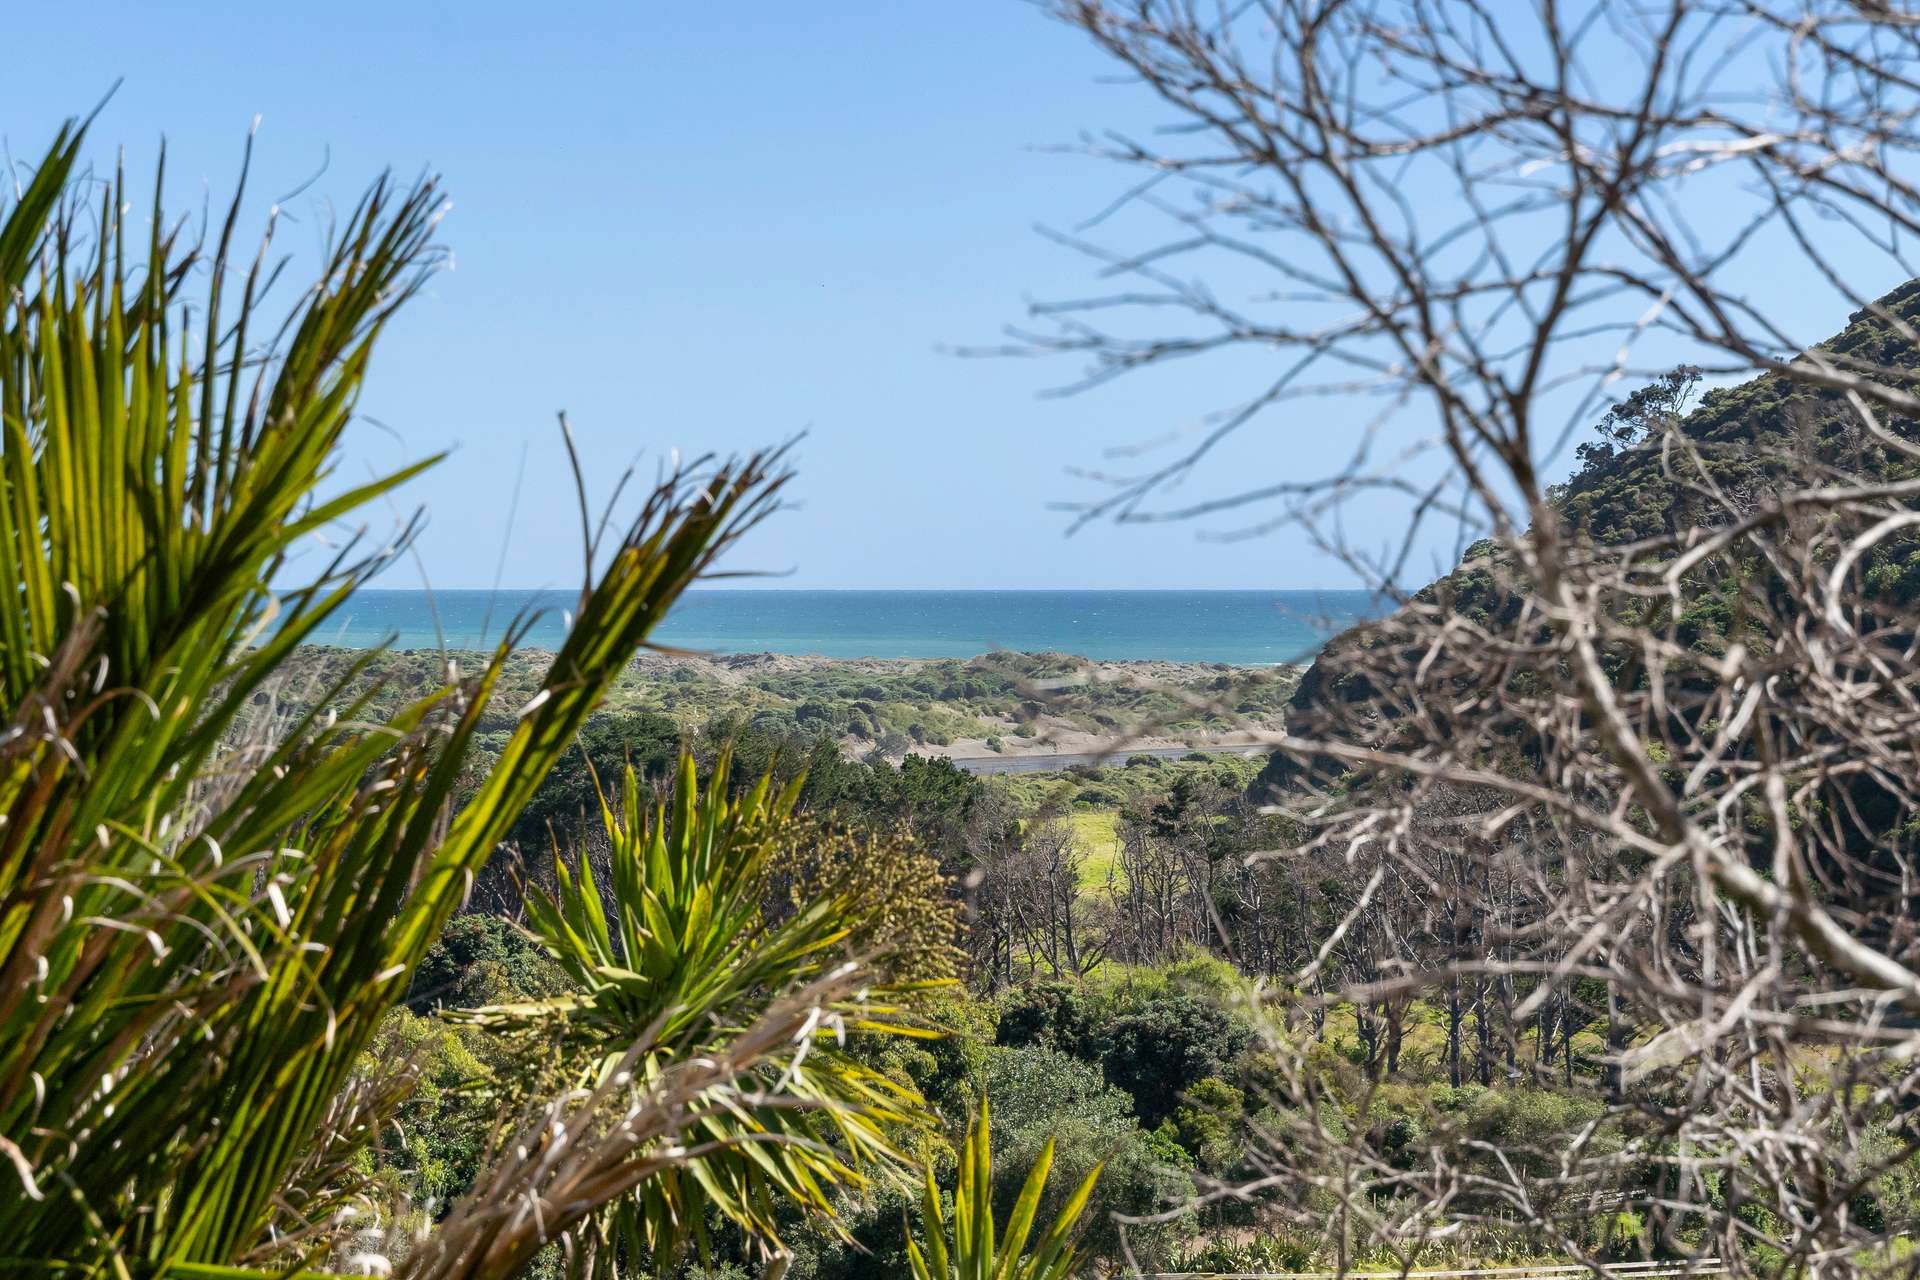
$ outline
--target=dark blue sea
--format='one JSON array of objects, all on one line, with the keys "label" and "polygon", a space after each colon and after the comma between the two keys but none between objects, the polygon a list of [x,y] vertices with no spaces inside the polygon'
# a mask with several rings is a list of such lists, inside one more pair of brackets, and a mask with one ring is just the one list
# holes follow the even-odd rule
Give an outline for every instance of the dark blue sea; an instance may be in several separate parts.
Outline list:
[{"label": "dark blue sea", "polygon": [[[1365,591],[863,591],[754,589],[707,589],[688,592],[653,638],[657,643],[719,653],[767,652],[834,657],[971,657],[997,649],[1065,652],[1101,660],[1154,659],[1253,665],[1303,661],[1346,626],[1383,611],[1377,598]],[[497,642],[507,623],[524,610],[536,617],[522,644],[557,649],[564,638],[571,592],[368,590],[360,591],[314,640],[347,647],[480,648]]]}]

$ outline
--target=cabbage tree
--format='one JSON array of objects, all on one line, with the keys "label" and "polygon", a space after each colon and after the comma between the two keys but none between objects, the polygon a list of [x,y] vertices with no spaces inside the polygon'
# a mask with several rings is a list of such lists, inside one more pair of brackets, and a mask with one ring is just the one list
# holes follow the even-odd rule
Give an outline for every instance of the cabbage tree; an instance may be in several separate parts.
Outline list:
[{"label": "cabbage tree", "polygon": [[[284,702],[276,672],[412,535],[369,541],[351,525],[420,467],[345,484],[334,468],[379,338],[437,263],[438,186],[379,179],[331,230],[316,278],[278,315],[265,302],[281,267],[269,250],[236,257],[239,195],[209,241],[195,241],[159,207],[134,210],[124,181],[77,183],[84,126],[71,124],[0,212],[0,736],[0,1270],[123,1277],[285,1274],[325,1259],[344,1193],[334,1177],[372,1130],[349,1085],[355,1063],[482,865],[630,656],[712,558],[770,511],[783,478],[777,454],[675,469],[629,521],[595,541],[570,631],[536,695],[516,709],[494,764],[476,778],[470,756],[524,618],[472,670],[449,664],[444,688],[377,716],[372,693],[348,694],[371,652],[332,685]],[[634,1143],[601,1148],[609,1177],[568,1186],[564,1207],[519,1167],[496,1167],[476,1190],[449,1248],[420,1251],[414,1269],[506,1276],[582,1216],[684,1160],[680,1134],[768,1054],[791,1052],[864,978],[842,966],[732,1010],[746,1030],[702,1063],[666,1064],[622,1105]],[[573,1154],[546,1123],[585,1104],[552,1099],[519,1147],[553,1163]],[[519,1237],[498,1227],[488,1197],[516,1197],[540,1225]],[[331,540],[316,564],[294,552]]]},{"label": "cabbage tree", "polygon": [[1102,1170],[1098,1164],[1085,1178],[1029,1253],[1028,1243],[1051,1170],[1054,1142],[1049,1138],[1024,1181],[1003,1232],[997,1232],[993,1209],[989,1102],[983,1099],[961,1151],[951,1222],[947,1221],[931,1168],[925,1172],[922,1207],[923,1239],[908,1238],[907,1251],[915,1280],[1063,1280],[1076,1274],[1080,1260],[1074,1247],[1078,1229]]},{"label": "cabbage tree", "polygon": [[[592,1238],[603,1275],[620,1259],[649,1259],[664,1272],[695,1242],[704,1256],[709,1207],[779,1253],[782,1211],[837,1226],[836,1194],[861,1189],[875,1173],[897,1176],[911,1167],[905,1142],[927,1123],[927,1106],[916,1090],[875,1070],[850,1052],[849,1036],[933,1037],[885,1000],[950,980],[937,973],[892,973],[903,952],[919,948],[918,930],[896,922],[901,902],[860,890],[857,876],[823,884],[790,883],[796,842],[851,841],[850,835],[812,826],[793,813],[803,778],[776,790],[767,776],[734,796],[725,752],[701,785],[691,755],[682,754],[671,795],[654,800],[628,767],[618,794],[599,803],[606,848],[604,886],[585,847],[554,861],[554,890],[534,888],[525,902],[530,929],[569,974],[575,990],[564,996],[476,1012],[482,1024],[523,1035],[553,1035],[577,1074],[568,1083],[597,1090],[622,1073],[651,1082],[687,1058],[724,1054],[761,1014],[768,992],[790,990],[842,970],[852,954],[866,957],[877,973],[857,998],[820,1005],[815,1034],[763,1058],[750,1075],[754,1094],[702,1109],[682,1140],[700,1155],[643,1182],[599,1217]],[[947,908],[932,917],[940,945],[950,939],[953,918],[931,866],[922,883]],[[636,1057],[630,1047],[644,1039],[651,1047]]]}]

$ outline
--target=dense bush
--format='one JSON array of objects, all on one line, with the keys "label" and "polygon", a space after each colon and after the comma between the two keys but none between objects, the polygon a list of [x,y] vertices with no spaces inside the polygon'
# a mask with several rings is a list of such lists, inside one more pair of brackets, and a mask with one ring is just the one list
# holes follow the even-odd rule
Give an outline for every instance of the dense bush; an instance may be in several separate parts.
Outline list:
[{"label": "dense bush", "polygon": [[576,829],[584,817],[597,817],[599,801],[594,782],[596,774],[603,785],[614,786],[628,764],[652,780],[666,776],[678,751],[684,734],[674,720],[656,712],[602,716],[590,720],[577,739],[576,745],[546,777],[516,823],[512,836],[529,855],[548,849],[554,834]]},{"label": "dense bush", "polygon": [[[982,1088],[992,1099],[993,1143],[997,1161],[996,1209],[1010,1210],[1018,1180],[1050,1136],[1055,1140],[1055,1179],[1041,1205],[1040,1220],[1050,1221],[1067,1194],[1099,1162],[1106,1166],[1089,1212],[1088,1248],[1097,1255],[1117,1256],[1120,1233],[1110,1214],[1140,1215],[1159,1211],[1191,1194],[1191,1182],[1177,1167],[1183,1162],[1178,1147],[1141,1129],[1125,1094],[1105,1084],[1092,1065],[1048,1048],[996,1048],[988,1052],[981,1073]],[[1142,1262],[1165,1257],[1180,1234],[1179,1223],[1129,1234],[1128,1240]]]},{"label": "dense bush", "polygon": [[1204,1078],[1228,1076],[1236,1059],[1253,1045],[1255,1037],[1251,1029],[1214,1001],[1183,993],[1163,997],[1114,1019],[1104,1034],[1103,1063],[1108,1081],[1131,1096],[1142,1122],[1154,1127],[1170,1114],[1183,1096]]},{"label": "dense bush", "polygon": [[1207,1077],[1195,1083],[1158,1130],[1180,1146],[1200,1170],[1215,1176],[1224,1175],[1241,1160],[1245,1147],[1241,1124],[1246,1095],[1240,1089],[1217,1077]]},{"label": "dense bush", "polygon": [[996,1033],[997,1042],[1004,1046],[1046,1048],[1083,1058],[1098,1057],[1104,1044],[1099,1038],[1110,1010],[1085,984],[1054,980],[1026,983],[1010,992],[1001,1002]]},{"label": "dense bush", "polygon": [[507,1064],[498,1044],[472,1027],[456,1027],[436,1017],[419,1017],[403,1006],[386,1016],[366,1055],[369,1067],[411,1061],[418,1082],[376,1144],[365,1154],[366,1169],[388,1190],[391,1203],[415,1205],[429,1217],[439,1217],[479,1174],[495,1110],[492,1091],[497,1069]]},{"label": "dense bush", "polygon": [[467,1008],[552,994],[562,990],[562,973],[534,941],[504,918],[490,914],[471,914],[454,918],[417,967],[405,1003],[416,1015],[438,1007]]}]

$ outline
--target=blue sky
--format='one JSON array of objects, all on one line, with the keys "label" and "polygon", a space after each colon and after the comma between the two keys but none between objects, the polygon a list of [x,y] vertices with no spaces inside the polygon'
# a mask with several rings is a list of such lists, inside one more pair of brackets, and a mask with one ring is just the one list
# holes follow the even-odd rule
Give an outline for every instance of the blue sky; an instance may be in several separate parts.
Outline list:
[{"label": "blue sky", "polygon": [[100,160],[121,144],[138,173],[166,135],[175,208],[229,192],[249,122],[259,114],[256,192],[281,194],[327,163],[316,186],[290,203],[285,243],[311,244],[325,197],[344,204],[383,166],[440,171],[454,205],[444,233],[457,258],[387,341],[363,406],[398,436],[363,428],[351,467],[386,466],[452,445],[457,453],[410,492],[432,518],[419,550],[436,587],[489,585],[523,444],[530,462],[504,579],[510,586],[570,585],[577,564],[576,527],[553,418],[566,408],[598,478],[642,451],[744,449],[804,431],[795,509],[766,526],[734,563],[794,572],[782,585],[830,587],[1310,587],[1347,585],[1345,573],[1284,536],[1232,547],[1197,546],[1190,528],[1089,529],[1070,539],[1050,502],[1082,493],[1065,468],[1097,461],[1104,446],[1162,435],[1208,403],[1167,379],[1062,401],[1037,395],[1074,372],[1069,363],[961,359],[940,348],[995,341],[1028,300],[1088,288],[1086,265],[1034,234],[1034,224],[1072,225],[1122,190],[1127,176],[1089,159],[1038,150],[1115,123],[1145,123],[1140,103],[1076,37],[1019,0],[943,5],[885,0],[796,6],[755,2],[731,5],[407,3],[28,6],[9,19],[18,57],[0,84],[0,130],[15,158],[34,156],[64,115],[85,110],[124,77],[94,130]]},{"label": "blue sky", "polygon": [[[9,17],[18,57],[0,84],[0,130],[15,158],[34,156],[64,115],[84,110],[124,77],[94,130],[101,161],[122,143],[136,172],[169,140],[171,203],[184,210],[229,192],[248,125],[259,114],[256,191],[265,199],[326,168],[311,190],[290,202],[286,244],[312,244],[329,199],[346,204],[381,167],[441,172],[454,207],[443,231],[457,261],[406,314],[381,353],[363,408],[391,430],[361,428],[349,468],[388,467],[448,446],[456,453],[409,492],[431,514],[420,557],[435,587],[572,585],[578,529],[553,418],[568,410],[601,493],[631,457],[748,448],[805,431],[793,509],[762,528],[733,565],[793,571],[776,585],[816,587],[1343,587],[1352,579],[1292,530],[1237,543],[1196,542],[1194,526],[1092,527],[1069,539],[1051,502],[1088,493],[1066,468],[1101,464],[1105,447],[1178,436],[1222,401],[1222,365],[1157,371],[1078,398],[1040,398],[1076,372],[1069,362],[958,358],[941,348],[994,342],[1030,300],[1096,290],[1088,264],[1036,235],[1034,224],[1068,227],[1103,208],[1133,175],[1083,157],[1043,149],[1110,126],[1143,131],[1159,118],[1080,38],[1021,0],[732,5],[388,3],[32,6]],[[1345,455],[1328,422],[1278,418],[1244,433],[1196,487],[1319,473]],[[504,523],[523,446],[529,463],[511,546],[501,561]],[[419,571],[404,566],[385,585],[416,585]],[[1362,507],[1347,531],[1369,537]]]}]

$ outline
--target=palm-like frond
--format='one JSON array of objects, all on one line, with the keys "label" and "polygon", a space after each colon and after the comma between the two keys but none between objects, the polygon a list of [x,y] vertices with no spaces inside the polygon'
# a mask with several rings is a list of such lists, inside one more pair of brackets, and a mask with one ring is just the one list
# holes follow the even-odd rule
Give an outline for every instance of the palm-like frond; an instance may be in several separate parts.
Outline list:
[{"label": "palm-like frond", "polygon": [[[180,243],[156,205],[141,252],[128,252],[125,190],[111,183],[85,240],[78,208],[62,205],[81,139],[66,129],[0,225],[0,454],[0,712],[0,1263],[113,1275],[191,1274],[272,1251],[278,1191],[332,1111],[353,1062],[490,852],[634,649],[720,548],[767,512],[780,480],[771,457],[675,474],[657,488],[584,595],[573,630],[476,796],[455,814],[451,802],[512,637],[485,668],[369,727],[364,699],[331,714],[336,688],[267,739],[240,732],[279,664],[392,553],[343,551],[297,590],[274,589],[295,543],[390,490],[416,468],[320,496],[380,332],[434,264],[435,186],[377,183],[337,229],[319,279],[262,345],[261,294],[275,273],[263,257],[241,270],[228,259],[235,214],[210,255]],[[196,263],[209,268],[194,338],[172,317]]]},{"label": "palm-like frond", "polygon": [[[752,1151],[780,1138],[751,1124],[748,1114],[759,1107],[797,1104],[791,1095],[768,1096],[754,1079],[770,1063],[788,1064],[808,1053],[824,1026],[837,1020],[836,1006],[859,997],[869,975],[861,964],[846,960],[784,995],[770,996],[750,1023],[709,1053],[661,1055],[663,1018],[645,1030],[594,1084],[565,1091],[553,1100],[535,1105],[471,1193],[402,1268],[402,1280],[485,1280],[519,1274],[546,1242],[565,1238],[573,1250],[573,1274],[620,1274],[615,1265],[622,1238],[596,1220],[607,1205],[627,1205],[665,1178],[739,1151]],[[657,1067],[648,1079],[648,1060]]]},{"label": "palm-like frond", "polygon": [[910,1236],[906,1247],[916,1280],[1063,1280],[1073,1274],[1077,1261],[1074,1239],[1102,1169],[1097,1165],[1074,1192],[1031,1254],[1025,1251],[1051,1169],[1054,1142],[1050,1137],[1023,1184],[1003,1234],[997,1238],[991,1199],[992,1179],[988,1101],[983,1101],[962,1149],[950,1234],[931,1167],[925,1170],[922,1202],[924,1245]]},{"label": "palm-like frond", "polygon": [[[729,760],[723,756],[702,788],[691,757],[683,754],[670,800],[647,804],[633,771],[626,771],[619,806],[602,801],[611,881],[603,891],[584,853],[571,863],[556,858],[554,894],[535,888],[526,901],[531,928],[574,979],[579,995],[479,1013],[493,1025],[528,1027],[559,1019],[566,1042],[592,1062],[585,1084],[597,1088],[623,1070],[653,1082],[688,1055],[724,1055],[762,1013],[770,995],[801,988],[844,966],[867,907],[852,895],[829,892],[814,896],[777,921],[762,914],[773,858],[790,831],[799,780],[776,792],[766,776],[737,799],[729,797]],[[885,1000],[901,991],[867,974],[855,996],[820,1006],[818,1027],[751,1066],[763,1102],[703,1108],[680,1141],[708,1153],[641,1184],[600,1226],[609,1242],[667,1265],[699,1234],[709,1204],[756,1235],[776,1239],[778,1207],[793,1204],[831,1221],[834,1191],[863,1183],[869,1170],[903,1167],[895,1133],[927,1122],[925,1104],[915,1091],[858,1062],[840,1046],[845,1033],[925,1035]],[[635,1060],[627,1048],[644,1034],[650,1047]]]}]

